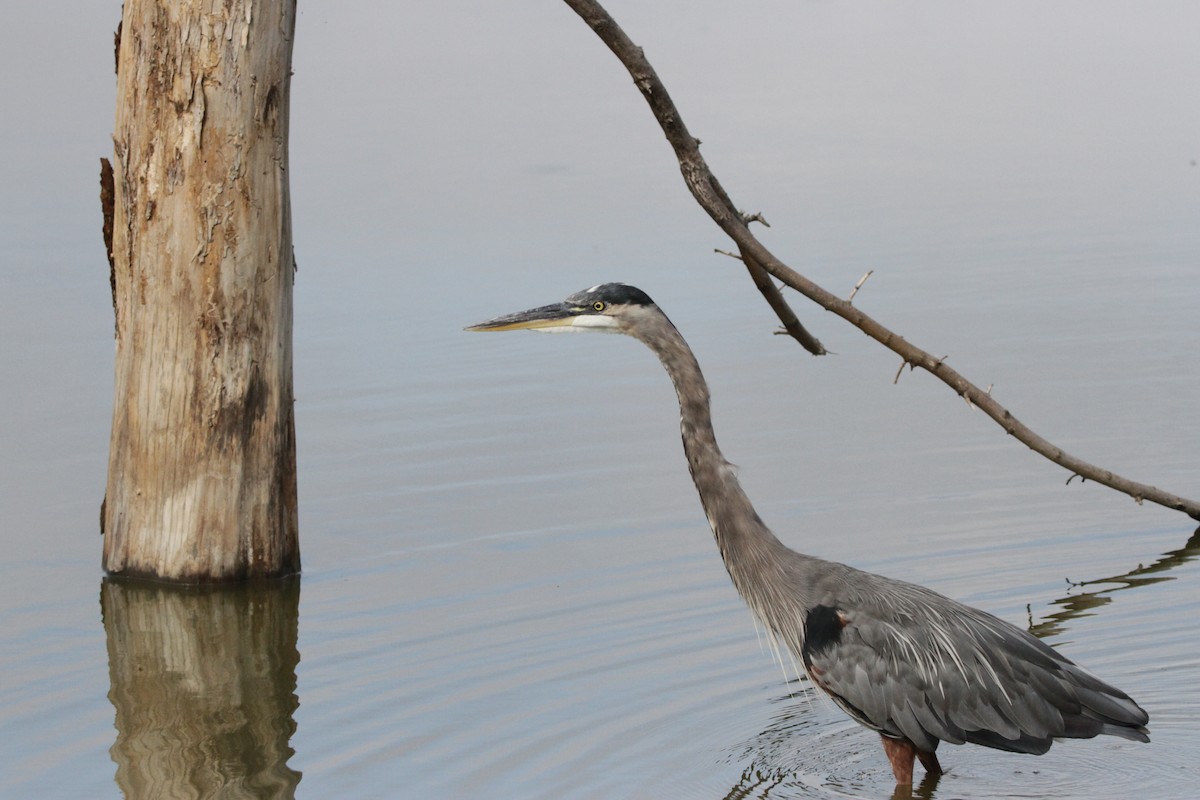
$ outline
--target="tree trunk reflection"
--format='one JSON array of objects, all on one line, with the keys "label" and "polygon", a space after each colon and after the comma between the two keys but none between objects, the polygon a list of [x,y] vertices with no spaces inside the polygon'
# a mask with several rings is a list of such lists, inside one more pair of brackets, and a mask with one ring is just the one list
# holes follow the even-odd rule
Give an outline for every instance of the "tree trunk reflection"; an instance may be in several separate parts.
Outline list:
[{"label": "tree trunk reflection", "polygon": [[117,765],[116,782],[127,798],[285,798],[293,796],[301,775],[286,764],[293,753],[289,741],[295,730],[297,646],[299,577],[270,582],[228,586],[184,587],[105,579],[101,587],[101,604],[108,649],[111,689],[108,697],[115,707],[117,738],[109,753]]}]

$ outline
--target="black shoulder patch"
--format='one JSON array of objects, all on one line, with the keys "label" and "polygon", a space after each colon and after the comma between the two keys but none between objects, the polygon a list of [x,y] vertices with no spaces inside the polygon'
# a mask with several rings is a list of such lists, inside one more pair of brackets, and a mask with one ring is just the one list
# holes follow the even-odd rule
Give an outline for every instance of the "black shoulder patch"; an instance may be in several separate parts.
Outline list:
[{"label": "black shoulder patch", "polygon": [[801,655],[806,667],[811,666],[811,657],[838,643],[846,623],[845,617],[833,606],[818,605],[809,610],[804,622],[805,636]]}]

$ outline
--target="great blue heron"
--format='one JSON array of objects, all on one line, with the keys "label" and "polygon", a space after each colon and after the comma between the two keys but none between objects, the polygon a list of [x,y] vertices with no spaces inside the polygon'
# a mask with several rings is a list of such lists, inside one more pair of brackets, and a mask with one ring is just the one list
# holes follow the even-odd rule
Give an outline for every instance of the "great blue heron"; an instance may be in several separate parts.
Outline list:
[{"label": "great blue heron", "polygon": [[680,405],[683,446],[698,494],[733,584],[764,628],[801,660],[811,681],[857,722],[879,732],[898,785],[911,784],[915,758],[930,775],[942,772],[935,752],[940,742],[979,744],[1003,750],[1035,754],[1046,753],[1055,738],[1090,738],[1104,733],[1146,743],[1148,714],[1122,691],[1096,678],[1032,635],[996,617],[921,587],[796,552],[784,546],[760,519],[717,444],[711,422],[709,392],[696,359],[681,334],[644,292],[628,285],[609,282],[572,295],[563,302],[503,316],[467,328],[473,331],[527,330],[620,332],[637,338],[655,351],[674,384]]}]

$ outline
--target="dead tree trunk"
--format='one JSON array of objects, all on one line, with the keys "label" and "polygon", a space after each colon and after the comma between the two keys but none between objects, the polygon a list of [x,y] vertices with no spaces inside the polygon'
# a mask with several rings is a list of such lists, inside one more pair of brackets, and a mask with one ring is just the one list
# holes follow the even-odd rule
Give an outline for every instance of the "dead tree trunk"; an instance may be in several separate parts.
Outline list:
[{"label": "dead tree trunk", "polygon": [[110,252],[116,332],[114,412],[105,503],[102,508],[103,566],[108,572],[180,581],[207,582],[289,574],[299,569],[292,369],[292,286],[294,273],[287,167],[290,68],[295,17],[295,0],[228,0],[224,2],[125,0],[117,47],[118,83],[112,178]]}]

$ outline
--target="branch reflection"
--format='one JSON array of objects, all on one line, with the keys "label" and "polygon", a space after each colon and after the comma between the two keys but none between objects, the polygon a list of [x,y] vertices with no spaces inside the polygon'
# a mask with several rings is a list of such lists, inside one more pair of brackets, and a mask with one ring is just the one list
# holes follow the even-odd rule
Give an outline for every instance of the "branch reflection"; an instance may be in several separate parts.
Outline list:
[{"label": "branch reflection", "polygon": [[115,708],[117,738],[109,752],[117,766],[116,782],[126,798],[292,798],[301,775],[286,764],[294,753],[289,742],[295,731],[298,607],[300,583],[298,576],[278,581],[232,586],[182,587],[106,578],[101,585],[101,606],[107,640],[111,687],[109,698]]},{"label": "branch reflection", "polygon": [[[1097,608],[1111,602],[1111,593],[1118,591],[1175,579],[1166,573],[1200,556],[1200,527],[1191,536],[1183,547],[1163,554],[1147,567],[1141,564],[1128,572],[1110,577],[1073,582],[1069,581],[1068,594],[1055,600],[1051,604],[1062,609],[1049,614],[1043,621],[1034,623],[1031,607],[1027,605],[1030,633],[1040,638],[1060,635],[1064,630],[1065,623],[1072,619],[1087,615]],[[1076,589],[1092,586],[1105,587],[1075,593]]]}]

